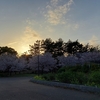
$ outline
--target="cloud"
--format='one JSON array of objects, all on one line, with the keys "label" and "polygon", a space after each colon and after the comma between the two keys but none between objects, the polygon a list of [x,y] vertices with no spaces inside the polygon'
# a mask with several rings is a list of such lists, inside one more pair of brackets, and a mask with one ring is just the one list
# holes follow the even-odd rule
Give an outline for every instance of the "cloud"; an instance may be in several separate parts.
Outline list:
[{"label": "cloud", "polygon": [[51,0],[50,4],[48,5],[47,5],[46,9],[47,7],[47,11],[46,15],[45,15],[47,19],[50,24],[56,25],[60,23],[62,23],[62,21],[65,22],[62,20],[65,14],[67,14],[68,11],[70,11],[70,6],[72,5],[73,1],[74,0],[68,0],[70,1],[62,5],[58,2],[60,2],[60,0]]},{"label": "cloud", "polygon": [[28,27],[25,28],[24,34],[22,38],[23,41],[27,43],[32,43],[34,41],[35,43],[35,40],[40,39],[41,39],[41,38],[38,32],[33,29],[33,28],[28,26]]},{"label": "cloud", "polygon": [[65,26],[66,29],[68,30],[69,29],[75,32],[76,31],[79,29],[80,25],[77,23],[67,23]]},{"label": "cloud", "polygon": [[72,6],[73,0],[69,0],[68,4],[67,4],[69,8],[71,4]]},{"label": "cloud", "polygon": [[56,6],[58,4],[59,0],[51,0],[51,5]]},{"label": "cloud", "polygon": [[26,21],[27,24],[29,25],[33,25],[33,22],[28,18]]},{"label": "cloud", "polygon": [[74,28],[77,29],[79,28],[79,25],[77,24],[75,24]]},{"label": "cloud", "polygon": [[30,27],[26,27],[24,32],[26,36],[27,37],[31,37],[29,36],[34,37],[38,37],[38,33]]},{"label": "cloud", "polygon": [[16,42],[12,42],[7,44],[9,46],[16,44],[18,43]]},{"label": "cloud", "polygon": [[27,45],[35,44],[33,43],[37,40],[40,40],[41,38],[38,32],[36,32],[33,28],[28,26],[28,27],[25,28],[24,33],[21,40],[22,40],[22,44],[29,44]]},{"label": "cloud", "polygon": [[94,34],[90,40],[89,39],[89,44],[92,45],[97,45],[97,43],[99,40]]},{"label": "cloud", "polygon": [[79,24],[71,24],[71,30],[72,28],[75,32],[78,28],[79,30]]},{"label": "cloud", "polygon": [[46,30],[51,33],[55,31],[52,27],[48,26],[46,26],[45,29]]}]

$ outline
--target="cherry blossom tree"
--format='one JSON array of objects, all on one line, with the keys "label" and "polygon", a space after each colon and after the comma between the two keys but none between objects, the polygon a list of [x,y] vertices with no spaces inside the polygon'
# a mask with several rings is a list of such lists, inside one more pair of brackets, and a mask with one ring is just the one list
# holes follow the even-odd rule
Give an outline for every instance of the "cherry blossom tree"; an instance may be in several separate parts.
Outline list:
[{"label": "cherry blossom tree", "polygon": [[19,71],[23,71],[27,69],[27,62],[25,58],[24,57],[20,57],[15,61],[16,69],[14,70],[21,72]]},{"label": "cherry blossom tree", "polygon": [[27,66],[26,60],[23,58],[19,58],[15,55],[8,54],[4,53],[5,54],[0,55],[0,71],[9,72],[13,72],[20,71],[24,70]]},{"label": "cherry blossom tree", "polygon": [[83,52],[85,53],[80,53],[80,57],[79,60],[80,64],[85,64],[86,63],[90,64],[91,62],[94,63],[100,63],[100,52]]},{"label": "cherry blossom tree", "polygon": [[76,55],[64,56],[60,56],[56,58],[59,60],[59,64],[63,66],[71,66],[80,65],[89,64],[89,66],[91,62],[94,63],[100,63],[100,52],[86,52],[82,53],[77,53]]},{"label": "cherry blossom tree", "polygon": [[56,62],[57,62],[52,56],[50,53],[44,53],[46,54],[39,55],[39,63],[38,60],[38,56],[37,55],[32,57],[29,62],[29,65],[28,65],[33,71],[37,71],[38,69],[38,62],[39,64],[39,70],[43,72],[45,71],[49,72],[48,71],[55,69],[53,68],[56,68]]},{"label": "cherry blossom tree", "polygon": [[14,55],[3,53],[5,54],[1,54],[0,57],[0,70],[3,71],[8,71],[6,72],[13,71],[11,70],[16,68],[15,64],[16,65],[15,63],[17,59],[16,55]]},{"label": "cherry blossom tree", "polygon": [[62,66],[75,66],[78,62],[78,58],[74,56],[70,55],[72,56],[69,56],[65,57],[64,55],[62,56],[57,57],[58,61],[59,59],[59,64]]}]

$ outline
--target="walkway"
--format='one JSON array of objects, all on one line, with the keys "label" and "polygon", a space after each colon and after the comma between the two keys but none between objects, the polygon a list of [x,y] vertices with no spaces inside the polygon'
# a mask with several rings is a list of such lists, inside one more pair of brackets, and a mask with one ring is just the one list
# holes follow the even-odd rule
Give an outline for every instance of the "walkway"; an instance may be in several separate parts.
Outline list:
[{"label": "walkway", "polygon": [[29,82],[30,78],[29,77],[27,78],[0,78],[0,100],[100,100],[100,96],[98,95],[87,93],[82,92],[73,90],[59,88],[46,86],[32,83],[33,82]]}]

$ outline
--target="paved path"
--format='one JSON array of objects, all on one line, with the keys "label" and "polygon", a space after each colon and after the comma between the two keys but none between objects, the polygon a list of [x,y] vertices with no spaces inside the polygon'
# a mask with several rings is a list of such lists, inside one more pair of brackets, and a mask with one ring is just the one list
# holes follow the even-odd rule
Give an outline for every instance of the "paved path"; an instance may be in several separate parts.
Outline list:
[{"label": "paved path", "polygon": [[91,93],[86,93],[78,91],[66,89],[59,88],[46,86],[42,85],[36,84],[29,82],[30,78],[0,78],[0,100],[100,100],[100,96],[99,95],[89,94]]}]

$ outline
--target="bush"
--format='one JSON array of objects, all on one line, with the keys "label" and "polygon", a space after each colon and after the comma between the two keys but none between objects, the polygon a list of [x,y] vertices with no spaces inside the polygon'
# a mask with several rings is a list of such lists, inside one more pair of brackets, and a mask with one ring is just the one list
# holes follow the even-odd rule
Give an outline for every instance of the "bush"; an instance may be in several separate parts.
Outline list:
[{"label": "bush", "polygon": [[66,72],[58,73],[56,76],[58,81],[59,80],[61,82],[75,84],[86,84],[88,80],[88,79],[85,74],[86,73],[81,72],[77,72],[67,71]]},{"label": "bush", "polygon": [[67,71],[76,72],[82,72],[82,66],[76,65],[78,66],[68,66],[60,68],[57,72],[59,73]]},{"label": "bush", "polygon": [[90,69],[91,67],[91,71],[96,71],[100,70],[100,65],[98,64],[92,63]]},{"label": "bush", "polygon": [[44,73],[43,78],[48,81],[52,81],[55,80],[55,74],[53,73],[47,73],[49,74],[45,74]]},{"label": "bush", "polygon": [[67,70],[74,72],[81,72],[82,70],[82,66],[77,65],[75,66],[71,66],[67,67]]},{"label": "bush", "polygon": [[66,67],[62,67],[56,72],[58,73],[65,72],[66,71]]},{"label": "bush", "polygon": [[95,72],[91,72],[89,76],[89,80],[88,84],[92,86],[100,86],[100,71],[93,71]]},{"label": "bush", "polygon": [[34,76],[34,79],[41,80],[46,80],[41,76],[36,76],[38,75]]},{"label": "bush", "polygon": [[78,80],[79,84],[81,84],[82,85],[87,83],[88,79],[88,77],[85,73],[81,72],[76,72],[76,74],[75,78]]},{"label": "bush", "polygon": [[82,66],[82,72],[87,73],[90,71],[90,66],[88,64],[84,64],[84,66]]},{"label": "bush", "polygon": [[[99,65],[98,67],[96,63],[96,65],[94,64],[93,66],[93,64],[90,66],[86,64],[83,66],[73,66],[63,67],[58,70],[57,73],[51,73],[45,74],[43,75],[38,77],[37,75],[36,79],[51,81],[52,81],[56,80],[61,82],[73,84],[78,84],[82,85],[95,86],[100,87],[100,70]],[[95,71],[92,71],[93,70]]]},{"label": "bush", "polygon": [[56,76],[57,80],[61,81],[60,82],[70,83],[74,80],[72,79],[75,79],[75,73],[74,73],[70,71],[65,71],[67,72],[58,73]]}]

